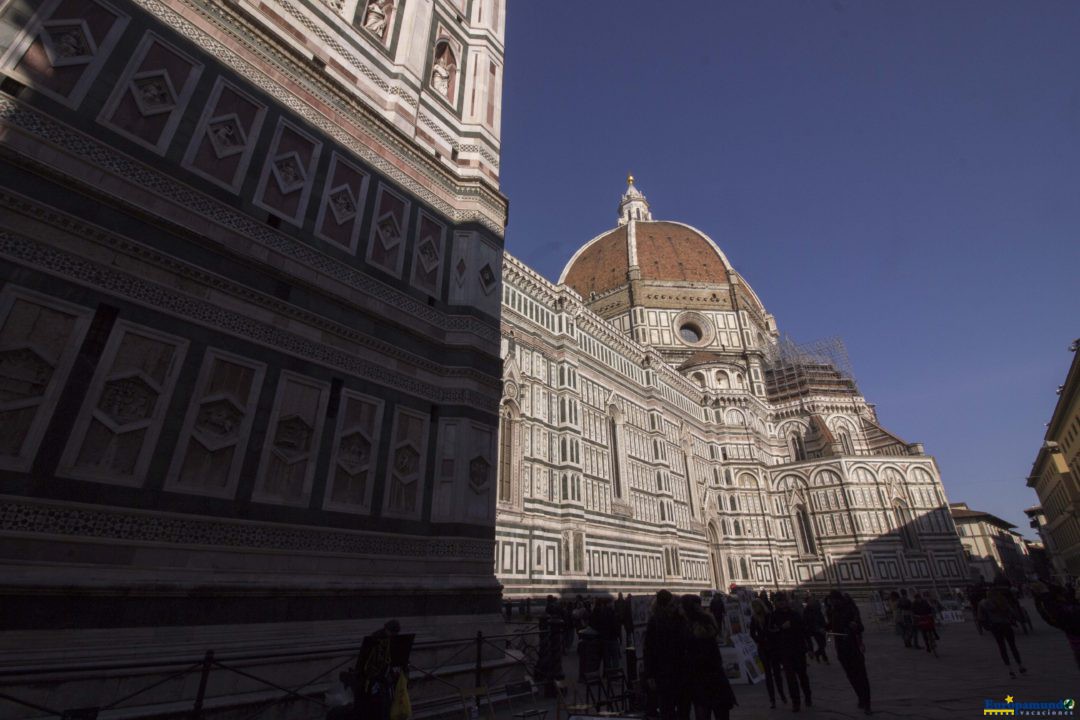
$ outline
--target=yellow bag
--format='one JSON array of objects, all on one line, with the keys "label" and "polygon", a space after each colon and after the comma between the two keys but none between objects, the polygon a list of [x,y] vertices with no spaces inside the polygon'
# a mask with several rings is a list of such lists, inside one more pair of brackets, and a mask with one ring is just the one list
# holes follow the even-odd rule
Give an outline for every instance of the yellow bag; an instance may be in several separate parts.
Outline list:
[{"label": "yellow bag", "polygon": [[412,711],[411,704],[407,688],[407,679],[404,673],[400,673],[398,677],[394,691],[394,695],[390,711],[390,720],[410,720]]}]

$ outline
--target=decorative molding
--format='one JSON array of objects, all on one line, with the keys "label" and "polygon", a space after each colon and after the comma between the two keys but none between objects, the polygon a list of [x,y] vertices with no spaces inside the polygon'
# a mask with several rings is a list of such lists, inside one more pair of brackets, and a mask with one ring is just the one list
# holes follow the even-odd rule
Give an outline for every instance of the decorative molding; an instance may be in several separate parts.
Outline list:
[{"label": "decorative molding", "polygon": [[17,262],[182,318],[328,367],[334,367],[360,378],[438,403],[468,405],[492,413],[497,411],[499,391],[497,385],[488,393],[462,388],[448,388],[419,380],[409,374],[388,369],[351,353],[278,328],[271,324],[258,322],[243,314],[225,309],[218,304],[186,295],[149,282],[137,276],[98,264],[0,229],[0,255]]},{"label": "decorative molding", "polygon": [[[367,120],[363,128],[370,133],[377,146],[393,152],[403,163],[424,176],[425,184],[373,150],[315,108],[298,98],[294,90],[287,88],[259,67],[204,31],[172,8],[157,0],[133,0],[141,7],[167,25],[191,40],[291,111],[350,150],[415,196],[456,222],[478,222],[501,238],[504,232],[506,210],[498,196],[478,186],[471,187],[451,183],[445,173],[437,172],[430,159],[408,146],[405,140],[397,134],[382,127],[386,123],[353,97],[344,96],[329,84],[279,51],[273,42],[257,42],[258,30],[246,27],[247,36],[240,34],[224,9],[216,6],[211,9],[199,6],[192,0],[183,0],[183,4],[244,46],[255,55],[260,55],[273,67],[346,117],[359,117]],[[455,207],[428,189],[428,185],[440,187],[449,195],[461,200],[475,199],[485,208],[485,212]],[[281,6],[291,14],[300,12],[283,2]],[[329,36],[314,29],[324,42],[330,42]]]},{"label": "decorative molding", "polygon": [[47,535],[145,543],[164,543],[176,545],[315,553],[457,559],[490,561],[495,543],[491,540],[445,537],[409,537],[248,521],[232,521],[154,512],[114,510],[69,503],[34,502],[8,496],[0,499],[0,532],[35,535]]},{"label": "decorative molding", "polygon": [[450,316],[352,267],[265,225],[223,203],[214,200],[177,181],[165,173],[158,172],[6,96],[0,95],[0,123],[7,122],[38,138],[158,195],[231,231],[242,235],[303,265],[399,309],[410,316],[444,329],[469,332],[494,343],[498,338],[498,327],[469,316]]}]

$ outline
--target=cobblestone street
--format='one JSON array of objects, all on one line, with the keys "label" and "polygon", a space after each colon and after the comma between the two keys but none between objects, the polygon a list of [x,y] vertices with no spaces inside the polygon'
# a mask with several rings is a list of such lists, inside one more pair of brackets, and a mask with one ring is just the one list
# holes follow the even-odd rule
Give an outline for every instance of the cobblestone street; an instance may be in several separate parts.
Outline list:
[{"label": "cobblestone street", "polygon": [[[922,650],[906,649],[890,625],[869,622],[865,640],[874,718],[981,718],[984,699],[1002,700],[1010,694],[1019,702],[1049,702],[1080,695],[1080,674],[1063,633],[1043,623],[1029,600],[1025,602],[1034,624],[1034,631],[1026,636],[1018,630],[1017,645],[1029,673],[1011,680],[990,633],[980,634],[972,621],[942,627],[937,659]],[[814,705],[799,712],[799,717],[830,718],[865,718],[830,644],[828,651],[830,664],[808,663]],[[764,682],[753,685],[734,685],[739,704],[731,713],[732,720],[751,720],[793,717],[790,706],[779,704],[771,710]],[[572,678],[576,656],[572,651],[565,661],[566,675]],[[498,718],[512,718],[514,713],[503,709]],[[555,720],[554,704],[549,709],[548,720]]]},{"label": "cobblestone street", "polygon": [[[937,659],[922,650],[906,649],[891,627],[869,623],[866,638],[868,671],[875,717],[954,718],[981,717],[984,698],[1001,700],[1010,693],[1019,701],[1052,701],[1080,694],[1080,674],[1064,635],[1043,622],[1028,600],[1027,606],[1034,623],[1034,632],[1026,635],[1018,631],[1017,645],[1028,670],[1027,675],[1011,679],[998,653],[996,644],[989,633],[980,635],[973,622],[943,626]],[[814,700],[813,709],[804,708],[801,714],[822,718],[864,717],[856,705],[856,698],[829,646],[830,665],[810,664],[809,671]],[[735,686],[740,705],[732,713],[732,718],[775,718],[792,716],[790,708],[780,706],[770,711],[764,683],[751,686]]]}]

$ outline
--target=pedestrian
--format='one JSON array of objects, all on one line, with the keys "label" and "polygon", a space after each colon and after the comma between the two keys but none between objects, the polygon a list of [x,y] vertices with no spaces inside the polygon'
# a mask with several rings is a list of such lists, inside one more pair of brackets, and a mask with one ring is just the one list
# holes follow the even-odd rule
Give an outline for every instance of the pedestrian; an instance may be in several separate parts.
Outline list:
[{"label": "pedestrian", "polygon": [[[826,619],[820,603],[810,592],[806,594],[806,604],[803,611],[803,620],[806,628],[808,649],[816,661],[828,664],[828,659],[825,651],[826,635]],[[816,649],[812,644],[816,644]]]},{"label": "pedestrian", "polygon": [[771,613],[775,608],[769,597],[769,593],[763,589],[758,593],[758,598],[764,605],[768,613]]},{"label": "pedestrian", "polygon": [[724,669],[718,645],[719,628],[714,617],[703,609],[700,596],[687,594],[681,598],[682,609],[687,621],[687,639],[686,652],[688,668],[688,680],[690,700],[693,707],[695,720],[728,720],[730,709],[736,704],[736,699]]},{"label": "pedestrian", "polygon": [[936,646],[935,641],[937,637],[934,619],[934,609],[926,597],[917,592],[912,603],[912,610],[915,626],[922,635],[926,651],[936,655]]},{"label": "pedestrian", "polygon": [[912,648],[921,649],[915,629],[912,607],[912,603],[907,594],[907,589],[901,589],[899,599],[897,605],[897,610],[904,643],[905,647]]},{"label": "pedestrian", "polygon": [[1019,668],[1020,674],[1026,674],[1027,670],[1023,665],[1016,645],[1013,627],[1018,619],[1007,595],[1008,589],[1003,587],[994,587],[978,605],[978,620],[981,625],[992,634],[997,643],[1002,659],[1009,671],[1010,677],[1015,678],[1016,674],[1012,669],[1006,647],[1011,650]]},{"label": "pedestrian", "polygon": [[601,647],[601,654],[605,671],[620,668],[619,631],[619,625],[610,597],[598,597],[595,602],[595,607],[590,616],[589,625],[596,633]]},{"label": "pedestrian", "polygon": [[655,694],[661,720],[685,720],[689,717],[690,703],[687,694],[687,630],[685,617],[675,605],[672,594],[666,590],[659,590],[656,595],[653,611],[646,628],[644,639],[644,677],[647,689]]},{"label": "pedestrian", "polygon": [[827,622],[828,629],[833,635],[837,658],[842,667],[858,698],[858,706],[868,715],[872,714],[870,702],[870,690],[865,661],[865,650],[863,642],[864,628],[858,608],[851,597],[834,590],[829,595],[829,612]]},{"label": "pedestrian", "polygon": [[778,651],[775,646],[775,640],[768,631],[769,612],[762,599],[754,599],[751,604],[752,613],[749,632],[757,647],[758,656],[764,668],[765,681],[770,703],[770,708],[776,708],[775,698],[778,693],[782,703],[787,704],[788,701],[784,691],[783,676]]},{"label": "pedestrian", "polygon": [[725,626],[726,605],[723,593],[715,592],[712,597],[709,604],[709,611],[713,616],[722,634]]},{"label": "pedestrian", "polygon": [[986,596],[986,590],[984,584],[980,582],[968,586],[967,597],[976,627],[980,635],[983,633],[983,627],[978,618],[978,608],[980,603]]},{"label": "pedestrian", "polygon": [[792,712],[799,712],[801,707],[800,685],[807,707],[813,706],[807,668],[805,648],[806,634],[801,615],[792,608],[786,593],[780,592],[775,595],[775,609],[771,615],[768,629],[775,639],[791,700]]},{"label": "pedestrian", "polygon": [[1080,607],[1061,585],[1047,585],[1040,582],[1031,583],[1030,589],[1035,600],[1036,610],[1048,624],[1064,632],[1076,660],[1078,667],[1080,667]]},{"label": "pedestrian", "polygon": [[627,647],[635,647],[635,642],[634,633],[635,629],[633,603],[633,595],[628,593],[623,607],[622,614],[619,615],[619,620],[625,635],[625,642]]}]

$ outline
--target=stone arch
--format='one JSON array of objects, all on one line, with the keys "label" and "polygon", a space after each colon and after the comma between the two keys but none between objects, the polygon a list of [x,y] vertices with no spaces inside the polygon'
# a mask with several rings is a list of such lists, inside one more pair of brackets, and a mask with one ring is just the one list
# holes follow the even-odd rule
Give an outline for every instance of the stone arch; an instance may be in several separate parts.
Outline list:
[{"label": "stone arch", "polygon": [[730,425],[742,426],[746,426],[746,417],[742,410],[734,408],[726,410],[725,419],[726,423]]},{"label": "stone arch", "polygon": [[732,386],[732,381],[727,371],[722,369],[717,369],[714,374],[717,389],[730,389]]},{"label": "stone arch", "polygon": [[758,479],[751,473],[747,472],[741,472],[737,478],[739,487],[743,487],[755,489],[759,489]]}]

